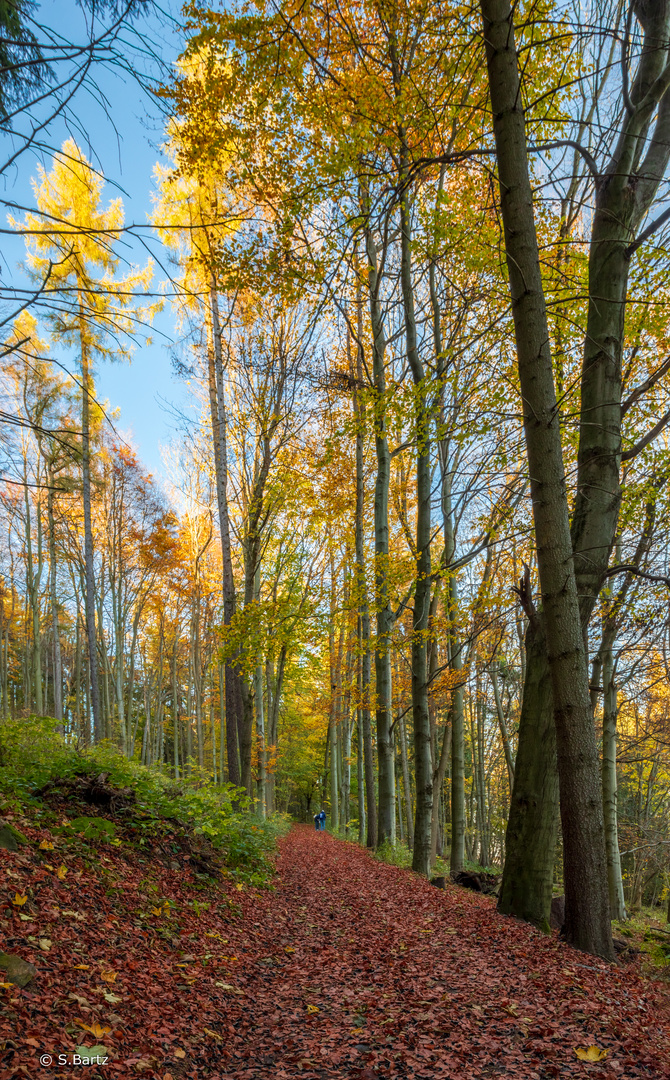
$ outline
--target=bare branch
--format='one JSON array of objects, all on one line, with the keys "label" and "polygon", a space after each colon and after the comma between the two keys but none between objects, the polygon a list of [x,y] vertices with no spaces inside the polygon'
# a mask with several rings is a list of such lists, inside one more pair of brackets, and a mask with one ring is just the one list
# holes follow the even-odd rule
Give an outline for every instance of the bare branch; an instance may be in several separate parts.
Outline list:
[{"label": "bare branch", "polygon": [[628,450],[622,453],[621,458],[622,462],[632,460],[640,454],[644,448],[652,442],[664,429],[670,421],[670,409],[646,435]]}]

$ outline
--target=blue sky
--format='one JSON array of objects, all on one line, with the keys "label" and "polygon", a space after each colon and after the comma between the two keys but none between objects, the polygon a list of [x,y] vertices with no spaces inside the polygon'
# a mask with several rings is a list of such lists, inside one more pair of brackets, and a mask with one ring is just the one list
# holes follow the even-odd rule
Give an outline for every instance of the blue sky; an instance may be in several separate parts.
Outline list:
[{"label": "blue sky", "polygon": [[[124,203],[126,223],[147,224],[151,210],[152,171],[160,156],[163,122],[158,104],[129,77],[117,69],[100,66],[94,71],[98,94],[82,89],[72,108],[81,130],[69,129],[61,122],[52,125],[48,132],[50,144],[58,146],[69,136],[74,136],[108,180],[103,197],[105,203],[121,194]],[[173,373],[169,350],[175,332],[169,305],[156,321],[152,345],[138,344],[132,363],[101,364],[96,375],[97,396],[121,412],[116,424],[120,433],[129,435],[147,469],[160,476],[164,471],[159,447],[173,435],[175,424],[171,411],[190,408],[187,386]],[[170,0],[163,6],[167,18],[156,13],[136,23],[137,30],[147,33],[165,63],[173,63],[182,46],[178,23],[180,3]],[[59,29],[64,37],[81,41],[81,11],[73,0],[48,0],[39,7],[39,17]],[[24,154],[18,166],[5,181],[4,197],[30,207],[34,203],[29,179],[36,173],[38,155]],[[22,258],[23,242],[4,237],[2,275],[9,281],[16,278],[16,263]],[[138,241],[127,252],[130,261],[145,265],[148,253]],[[164,258],[158,241],[147,229],[143,232],[150,246]],[[162,278],[160,267],[156,267],[155,288]]]}]

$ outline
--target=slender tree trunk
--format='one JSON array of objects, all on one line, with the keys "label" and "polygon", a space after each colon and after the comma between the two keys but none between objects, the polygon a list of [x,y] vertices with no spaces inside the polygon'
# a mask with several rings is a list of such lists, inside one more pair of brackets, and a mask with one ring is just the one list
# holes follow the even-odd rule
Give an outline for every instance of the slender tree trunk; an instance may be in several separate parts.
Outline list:
[{"label": "slender tree trunk", "polygon": [[604,646],[602,660],[602,671],[604,694],[603,717],[602,777],[603,806],[611,919],[622,921],[628,918],[625,904],[618,837],[617,792],[617,694],[615,669],[613,661],[613,630],[611,634],[604,633]]},{"label": "slender tree trunk", "polygon": [[82,397],[82,491],[84,515],[85,610],[86,630],[88,646],[91,707],[93,715],[93,739],[97,744],[104,736],[99,684],[95,610],[95,584],[91,497],[91,481],[90,470],[91,458],[90,435],[90,399],[92,395],[92,384],[88,346],[85,341],[85,332],[82,324],[81,335]]},{"label": "slender tree trunk", "polygon": [[[454,619],[453,613],[450,617],[450,650],[451,656],[450,667],[458,681],[452,691],[451,709],[452,723],[451,767],[451,827],[450,869],[453,874],[463,869],[465,857],[465,752],[464,695],[463,679],[464,675],[463,646],[456,639],[453,631]],[[449,602],[451,612],[456,611],[458,606],[458,585],[455,576],[449,575]]]},{"label": "slender tree trunk", "polygon": [[[41,661],[40,589],[40,583],[42,567],[41,538],[41,514],[38,500],[36,516],[37,548],[37,570],[34,565],[31,504],[29,491],[27,471],[27,457],[24,449],[24,487],[26,564],[26,600],[30,611],[32,635],[31,668],[36,713],[41,716],[44,712],[43,703]],[[27,701],[31,702],[31,696],[28,692]]]},{"label": "slender tree trunk", "polygon": [[173,754],[175,779],[180,779],[180,749],[179,745],[180,733],[180,719],[179,696],[177,665],[178,637],[176,631],[172,654],[171,677],[172,675],[172,704],[173,726]]},{"label": "slender tree trunk", "polygon": [[[364,755],[362,721],[362,711],[360,707],[357,710],[357,782],[358,804],[358,842],[361,846],[365,843],[366,835],[366,818],[364,784]],[[359,669],[359,701],[360,699],[360,688],[361,682]]]},{"label": "slender tree trunk", "polygon": [[76,729],[78,738],[82,738],[83,730],[81,696],[82,662],[82,653],[80,627],[79,606],[77,603],[77,612],[75,628],[75,717]]},{"label": "slender tree trunk", "polygon": [[[430,421],[424,369],[419,356],[415,315],[411,257],[411,225],[408,193],[406,189],[400,203],[401,257],[401,282],[407,359],[413,376],[415,414],[417,515],[416,520],[416,569],[412,629],[412,704],[416,801],[412,868],[417,872],[429,876],[431,861],[431,826],[433,802],[433,773],[430,722],[428,703],[428,651],[427,646],[431,582],[431,464]],[[405,149],[400,176],[404,180],[406,170]]]},{"label": "slender tree trunk", "polygon": [[413,846],[413,819],[412,796],[408,755],[407,750],[407,739],[405,726],[403,717],[399,721],[399,733],[402,767],[406,825],[407,841],[409,849],[412,850]]},{"label": "slender tree trunk", "polygon": [[500,185],[500,197],[515,328],[539,572],[548,658],[553,693],[564,851],[566,910],[564,931],[569,942],[583,950],[613,959],[598,756],[589,695],[588,668],[575,578],[563,460],[545,304],[533,210],[512,12],[509,0],[481,0]]},{"label": "slender tree trunk", "polygon": [[[228,480],[227,424],[223,375],[224,371],[222,344],[216,280],[212,272],[210,284],[211,338],[208,359],[210,415],[213,441],[218,515],[222,555],[223,577],[222,583],[224,615],[224,627],[231,626],[236,610],[236,597],[232,558],[231,536],[227,489]],[[239,787],[242,783],[238,742],[238,730],[243,721],[244,707],[240,675],[233,660],[229,657],[225,662],[225,700],[226,746],[229,782]]]},{"label": "slender tree trunk", "polygon": [[196,737],[199,769],[204,770],[203,695],[203,677],[200,634],[201,626],[201,610],[199,586],[196,586],[194,605],[192,633],[192,648],[191,661],[196,720]]},{"label": "slender tree trunk", "polygon": [[[395,816],[394,795],[394,763],[391,736],[392,712],[392,695],[390,654],[393,617],[390,605],[388,576],[389,566],[389,536],[388,503],[390,476],[390,457],[386,429],[386,381],[384,365],[386,345],[382,310],[379,294],[381,286],[377,252],[372,233],[368,228],[366,238],[370,314],[373,336],[374,425],[377,465],[374,504],[375,562],[375,601],[377,632],[375,647],[375,705],[377,744],[379,813],[373,818],[368,804],[368,839],[372,834],[372,825],[376,824],[376,841],[378,845],[393,840]],[[358,378],[362,379],[362,329],[359,315],[359,339],[357,369]]]},{"label": "slender tree trunk", "polygon": [[219,704],[219,783],[224,784],[224,756],[225,734],[225,693],[224,670],[223,666],[220,662],[217,666],[218,678]]},{"label": "slender tree trunk", "polygon": [[335,629],[334,625],[336,601],[335,592],[335,572],[333,555],[331,550],[330,564],[331,568],[331,603],[329,631],[330,685],[331,690],[329,722],[330,768],[330,817],[331,828],[336,832],[339,828],[338,777],[338,677],[337,671],[338,661],[335,649]]},{"label": "slender tree trunk", "polygon": [[498,680],[498,665],[494,662],[490,665],[489,672],[494,693],[494,698],[496,710],[508,775],[510,796],[513,789],[514,781],[514,764],[510,741],[505,717],[502,705]]},{"label": "slender tree trunk", "polygon": [[[262,819],[266,816],[266,747],[263,678],[263,668],[262,657],[259,651],[254,671],[254,705],[256,725],[257,752],[258,758],[258,775],[256,796],[257,812]],[[255,581],[255,602],[260,603],[261,579],[260,560],[256,568]]]},{"label": "slender tree trunk", "polygon": [[139,604],[133,618],[128,669],[127,704],[126,709],[126,717],[127,745],[124,753],[131,759],[134,752],[134,747],[137,728],[137,719],[133,719],[134,709],[135,671],[135,660],[141,610]]},{"label": "slender tree trunk", "polygon": [[57,593],[57,569],[53,496],[54,478],[51,468],[48,473],[47,506],[49,562],[49,582],[53,645],[53,682],[54,716],[62,725],[63,717],[63,702],[62,691],[63,685],[61,648]]},{"label": "slender tree trunk", "polygon": [[[451,492],[452,472],[449,465],[447,440],[440,440],[438,444],[441,482],[441,503],[445,549],[445,573],[447,580],[447,592],[446,603],[448,626],[449,669],[455,677],[455,684],[451,692],[451,761],[450,812],[451,837],[450,848],[450,870],[455,873],[463,869],[465,857],[465,749],[464,724],[463,671],[464,667],[463,646],[458,634],[459,593],[457,575],[449,569],[455,557],[456,549]],[[443,386],[440,386],[440,422],[444,423]]]},{"label": "slender tree trunk", "polygon": [[[362,755],[365,784],[365,808],[359,814],[361,821],[361,832],[365,833],[367,847],[376,848],[378,840],[377,810],[374,785],[374,768],[370,708],[371,682],[370,619],[365,564],[364,539],[364,510],[365,500],[363,455],[365,415],[360,395],[363,377],[362,300],[359,289],[357,307],[356,376],[353,403],[356,422],[356,474],[355,541],[356,584],[359,619],[360,688],[359,725],[359,760]],[[384,529],[384,494],[390,475],[383,417],[379,415],[380,401],[377,396],[374,409],[375,440],[377,456],[377,479],[375,489],[375,589],[378,597],[380,587],[384,596],[386,567],[380,568],[377,554],[388,541],[388,531]],[[369,288],[370,308],[375,337],[373,348],[374,379],[383,386],[384,377],[383,366],[384,345],[383,326],[378,299],[377,257],[371,235],[368,239]],[[379,649],[374,658],[384,668],[384,654]],[[359,806],[363,809],[363,792],[359,788]]]}]

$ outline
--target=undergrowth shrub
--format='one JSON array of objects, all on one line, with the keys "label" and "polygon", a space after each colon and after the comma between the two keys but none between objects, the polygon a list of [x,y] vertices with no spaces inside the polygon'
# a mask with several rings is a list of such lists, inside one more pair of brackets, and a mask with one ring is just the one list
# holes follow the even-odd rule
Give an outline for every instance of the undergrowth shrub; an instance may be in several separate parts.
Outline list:
[{"label": "undergrowth shrub", "polygon": [[283,814],[262,820],[253,814],[248,795],[229,784],[214,786],[205,772],[194,767],[186,778],[175,780],[158,767],[147,767],[127,758],[110,742],[82,749],[67,741],[58,730],[58,722],[50,717],[0,720],[0,794],[6,809],[27,810],[36,804],[33,794],[51,780],[73,778],[83,774],[108,773],[108,784],[115,788],[132,788],[137,798],[131,814],[138,833],[149,835],[166,819],[176,820],[209,840],[236,875],[254,884],[265,884],[273,871],[272,857],[277,836],[287,831],[291,821]]}]

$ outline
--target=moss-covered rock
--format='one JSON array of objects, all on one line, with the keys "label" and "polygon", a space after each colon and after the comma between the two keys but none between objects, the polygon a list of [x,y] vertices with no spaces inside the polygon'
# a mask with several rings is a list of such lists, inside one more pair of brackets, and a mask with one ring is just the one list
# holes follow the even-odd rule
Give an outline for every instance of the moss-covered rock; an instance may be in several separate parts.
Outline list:
[{"label": "moss-covered rock", "polygon": [[0,828],[0,848],[11,851],[17,851],[20,845],[29,843],[28,839],[17,829],[5,821]]},{"label": "moss-covered rock", "polygon": [[4,980],[12,983],[17,986],[22,988],[30,983],[37,973],[37,969],[31,964],[23,960],[19,957],[11,954],[0,953],[0,971],[4,973]]}]

